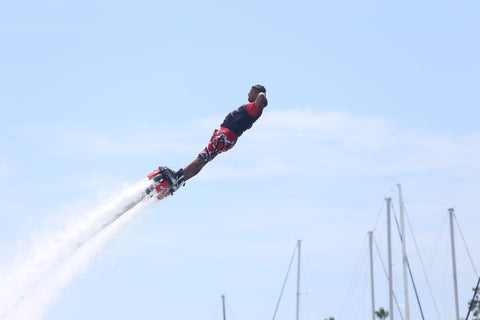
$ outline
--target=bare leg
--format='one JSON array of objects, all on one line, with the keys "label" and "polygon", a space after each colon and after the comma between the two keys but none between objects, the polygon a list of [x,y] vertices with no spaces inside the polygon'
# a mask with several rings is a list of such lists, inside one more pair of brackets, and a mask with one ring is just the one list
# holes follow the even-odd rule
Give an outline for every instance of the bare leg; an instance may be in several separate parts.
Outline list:
[{"label": "bare leg", "polygon": [[184,180],[186,181],[194,176],[200,172],[202,168],[206,165],[206,162],[199,156],[191,163],[186,167],[183,170],[184,176]]}]

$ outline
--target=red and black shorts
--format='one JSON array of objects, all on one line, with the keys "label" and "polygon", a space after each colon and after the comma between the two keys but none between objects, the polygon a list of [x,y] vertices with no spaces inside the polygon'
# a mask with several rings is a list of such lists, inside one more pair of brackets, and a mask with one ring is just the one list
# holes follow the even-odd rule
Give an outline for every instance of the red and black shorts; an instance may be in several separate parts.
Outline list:
[{"label": "red and black shorts", "polygon": [[212,136],[208,145],[199,155],[206,163],[212,160],[219,154],[232,148],[235,144],[237,140],[237,135],[227,128],[222,127],[218,130],[215,130]]}]

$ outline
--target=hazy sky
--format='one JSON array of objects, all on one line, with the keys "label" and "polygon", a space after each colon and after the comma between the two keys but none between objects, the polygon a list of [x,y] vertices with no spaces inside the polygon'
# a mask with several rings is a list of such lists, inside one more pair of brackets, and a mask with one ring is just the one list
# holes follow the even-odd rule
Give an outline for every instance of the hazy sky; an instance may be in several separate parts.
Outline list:
[{"label": "hazy sky", "polygon": [[[91,264],[64,292],[44,319],[221,319],[221,294],[226,294],[228,319],[271,319],[296,241],[302,239],[301,319],[369,319],[370,313],[367,232],[373,229],[384,263],[386,259],[385,197],[392,197],[397,216],[399,212],[397,183],[401,183],[407,213],[436,301],[436,310],[410,232],[407,236],[407,249],[426,319],[454,319],[454,311],[447,210],[453,207],[474,263],[478,265],[480,254],[478,199],[480,184],[480,111],[480,48],[478,39],[480,3],[473,1],[450,3],[434,1],[409,2],[261,1],[226,2],[222,1],[0,1],[0,180],[2,187],[0,217],[0,272],[9,268],[47,234],[57,234],[69,216],[82,216],[101,199],[139,181],[161,164],[178,169],[193,161],[227,113],[245,102],[251,85],[259,83],[266,87],[269,104],[261,119],[240,138],[235,148],[219,156],[181,190],[144,213],[109,243]],[[460,236],[457,231],[458,276],[461,316],[465,315],[477,279]],[[295,276],[291,273],[276,320],[291,319],[295,316]],[[376,305],[388,309],[387,283],[378,254],[375,258]],[[395,232],[395,290],[402,312],[404,304],[399,238]],[[411,318],[420,319],[411,287]]]}]

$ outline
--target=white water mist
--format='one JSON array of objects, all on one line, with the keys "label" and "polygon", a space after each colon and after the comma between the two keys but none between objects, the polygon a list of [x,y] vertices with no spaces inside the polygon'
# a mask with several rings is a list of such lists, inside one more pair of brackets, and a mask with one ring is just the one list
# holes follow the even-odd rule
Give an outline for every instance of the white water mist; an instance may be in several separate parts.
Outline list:
[{"label": "white water mist", "polygon": [[155,202],[156,198],[147,198],[115,220],[116,215],[128,204],[138,198],[149,184],[148,179],[144,179],[132,186],[120,191],[115,195],[107,199],[91,211],[79,216],[71,222],[62,230],[49,230],[48,234],[39,239],[27,249],[21,260],[8,267],[6,272],[0,273],[0,320],[29,320],[42,319],[60,297],[62,292],[74,278],[78,274],[85,271],[104,246],[110,240],[132,220],[141,211]]}]

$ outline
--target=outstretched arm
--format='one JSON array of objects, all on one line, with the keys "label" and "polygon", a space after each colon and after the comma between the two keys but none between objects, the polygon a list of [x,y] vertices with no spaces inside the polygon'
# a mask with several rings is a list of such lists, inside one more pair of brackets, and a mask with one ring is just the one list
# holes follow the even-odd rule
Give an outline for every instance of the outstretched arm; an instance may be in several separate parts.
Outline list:
[{"label": "outstretched arm", "polygon": [[257,96],[255,100],[255,106],[258,107],[263,107],[268,105],[268,101],[266,97],[266,94],[262,92],[260,92]]}]

